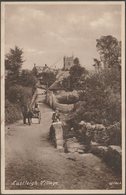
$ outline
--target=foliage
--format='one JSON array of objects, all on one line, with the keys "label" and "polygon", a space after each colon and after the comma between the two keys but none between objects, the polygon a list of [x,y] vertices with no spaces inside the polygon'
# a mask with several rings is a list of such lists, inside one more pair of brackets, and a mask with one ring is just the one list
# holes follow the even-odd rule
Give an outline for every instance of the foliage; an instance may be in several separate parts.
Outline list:
[{"label": "foliage", "polygon": [[20,85],[13,85],[15,86],[11,86],[8,90],[6,96],[5,106],[5,110],[6,124],[15,122],[17,120],[21,118],[21,106],[24,105],[29,104],[30,100],[31,102],[32,93],[32,89],[28,87],[24,87]]},{"label": "foliage", "polygon": [[77,77],[77,79],[81,77],[85,70],[85,68],[81,66],[75,65],[71,67],[70,70],[70,76],[76,79]]},{"label": "foliage", "polygon": [[69,123],[76,126],[81,120],[85,120],[86,122],[90,122],[92,121],[96,123],[101,123],[105,125],[109,125],[119,121],[121,120],[121,96],[120,92],[121,88],[120,77],[121,77],[120,72],[120,70],[114,69],[112,71],[108,70],[109,71],[105,70],[99,74],[97,73],[86,79],[86,85],[85,90],[79,93],[80,97],[79,99],[84,103],[76,109],[69,119],[68,122]]},{"label": "foliage", "polygon": [[15,121],[20,119],[21,118],[21,114],[20,107],[16,104],[12,104],[9,100],[5,99],[5,123],[8,124],[15,122]]},{"label": "foliage", "polygon": [[21,118],[21,112],[20,108],[22,105],[23,104],[27,104],[29,103],[31,99],[33,94],[33,90],[35,89],[36,79],[33,75],[31,71],[25,70],[21,70],[23,62],[23,50],[16,46],[15,47],[14,49],[10,49],[10,51],[5,57],[5,68],[7,72],[7,74],[5,80],[5,92],[6,104],[5,109],[6,119],[6,123],[10,123],[14,122],[18,119]]},{"label": "foliage", "polygon": [[37,78],[34,76],[32,72],[26,69],[23,69],[21,74],[20,77],[20,84],[24,86],[29,86],[34,87],[35,86],[37,82]]},{"label": "foliage", "polygon": [[110,35],[106,36],[101,36],[101,38],[96,40],[97,44],[96,43],[96,47],[100,55],[100,58],[103,63],[105,67],[113,68],[114,67],[120,66],[121,62],[120,57],[121,59],[121,42],[120,42],[114,37]]},{"label": "foliage", "polygon": [[81,81],[82,74],[83,76],[83,77],[87,75],[87,71],[84,67],[76,65],[75,65],[71,67],[70,72],[70,86],[71,90],[76,89],[77,89],[77,90],[81,88],[82,85],[80,81]]},{"label": "foliage", "polygon": [[62,85],[64,89],[64,90],[69,91],[70,91],[70,76],[68,76],[68,77],[63,79],[62,81]]},{"label": "foliage", "polygon": [[51,72],[44,72],[41,74],[42,78],[42,84],[47,85],[49,87],[56,81],[56,77],[55,73],[50,71]]},{"label": "foliage", "polygon": [[80,65],[79,58],[76,57],[74,60],[74,65]]},{"label": "foliage", "polygon": [[7,95],[8,99],[11,103],[18,104],[21,106],[22,104],[26,104],[30,102],[28,101],[30,101],[32,96],[32,92],[31,88],[27,87],[24,87],[20,85],[15,85],[9,88],[11,89],[8,90],[8,94]]},{"label": "foliage", "polygon": [[84,68],[86,67],[82,67],[80,64],[79,59],[77,56],[74,60],[73,64],[75,64],[70,68],[69,73],[70,74],[66,79],[65,77],[62,81],[62,86],[64,90],[69,91],[84,89],[85,83],[86,78],[88,74],[88,71]]},{"label": "foliage", "polygon": [[[68,123],[72,125],[73,123],[77,128],[77,124],[82,120],[84,120],[88,122],[103,123],[101,124],[108,125],[113,124],[116,122],[120,122],[121,120],[121,43],[115,38],[111,36],[102,36],[101,38],[96,40],[97,41],[97,45],[96,46],[98,51],[100,55],[101,63],[99,60],[95,59],[93,60],[99,65],[103,63],[105,68],[101,71],[97,73],[91,75],[86,78],[83,83],[84,88],[82,92],[80,94],[80,100],[84,102],[85,103],[73,112],[68,120]],[[72,74],[75,78],[77,73],[73,71]],[[80,80],[78,81],[82,80],[82,76],[80,73]],[[73,86],[74,90],[76,88],[74,84]]]},{"label": "foliage", "polygon": [[24,61],[23,60],[23,50],[16,46],[15,47],[14,49],[10,49],[10,51],[7,55],[6,53],[5,60],[5,69],[8,70],[8,76],[10,81],[16,82],[19,76],[19,73],[21,69],[22,65]]}]

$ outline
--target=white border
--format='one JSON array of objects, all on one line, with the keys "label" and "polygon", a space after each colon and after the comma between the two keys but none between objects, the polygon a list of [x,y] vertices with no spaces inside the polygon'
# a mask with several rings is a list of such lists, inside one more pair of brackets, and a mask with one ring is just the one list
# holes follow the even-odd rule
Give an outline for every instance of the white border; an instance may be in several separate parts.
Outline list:
[{"label": "white border", "polygon": [[107,1],[99,1],[101,2],[97,1],[91,1],[93,2],[89,1],[82,1],[84,2],[80,1],[66,1],[68,2],[64,1],[57,1],[59,2],[53,1],[39,2],[40,1],[34,2],[36,1],[32,2],[22,2],[24,1],[20,2],[22,1],[18,2],[19,1],[15,2],[7,2],[3,3],[6,5],[6,4],[8,5],[13,4],[24,5],[22,4],[26,5],[26,4],[30,5],[28,4],[33,5],[40,5],[45,4],[43,5],[47,4],[45,5],[51,5],[55,4],[60,5],[64,4],[75,5],[83,5],[81,4],[90,5],[109,5],[107,4],[112,5],[119,5],[124,4],[124,2],[120,2],[119,0],[117,1],[114,2],[114,1],[105,2]]},{"label": "white border", "polygon": [[48,2],[7,2],[1,3],[1,36],[1,79],[1,119],[4,119],[4,107],[5,103],[4,86],[5,86],[4,79],[4,73],[5,75],[4,68],[4,62],[5,48],[4,50],[5,44],[5,36],[4,38],[5,24],[4,18],[5,10],[5,5],[9,5],[13,4],[24,5],[28,4],[33,5],[38,5],[43,4],[50,5],[57,4],[82,5],[82,4],[89,5],[121,5],[122,7],[122,30],[121,34],[122,40],[122,91],[122,149],[123,153],[122,158],[122,169],[123,167],[122,176],[122,190],[5,190],[5,135],[4,131],[5,125],[4,121],[2,121],[1,126],[1,193],[4,194],[62,194],[91,194],[120,194],[125,193],[125,2],[118,1],[114,2],[113,1],[105,2],[106,1],[98,2],[91,2],[87,1],[83,2],[78,1],[74,2],[66,1],[68,2],[56,2],[54,1],[50,2],[46,1]]},{"label": "white border", "polygon": [[121,27],[122,32],[121,30],[122,46],[122,50],[121,54],[122,64],[122,78],[121,83],[122,87],[121,91],[122,99],[121,97],[122,101],[121,100],[122,106],[121,105],[122,110],[122,155],[123,153],[122,158],[122,188],[125,192],[125,3],[123,7],[122,5],[122,19],[121,23],[122,29]]},{"label": "white border", "polygon": [[4,122],[5,114],[4,110],[5,106],[5,96],[4,92],[5,94],[4,88],[5,84],[5,80],[4,77],[5,79],[4,63],[5,47],[4,43],[5,37],[4,38],[5,32],[4,34],[5,30],[5,23],[4,21],[5,17],[4,19],[5,8],[3,4],[1,4],[1,191],[2,193],[4,189],[5,179],[5,172],[4,174],[5,166],[5,135],[4,131],[5,127],[5,120]]}]

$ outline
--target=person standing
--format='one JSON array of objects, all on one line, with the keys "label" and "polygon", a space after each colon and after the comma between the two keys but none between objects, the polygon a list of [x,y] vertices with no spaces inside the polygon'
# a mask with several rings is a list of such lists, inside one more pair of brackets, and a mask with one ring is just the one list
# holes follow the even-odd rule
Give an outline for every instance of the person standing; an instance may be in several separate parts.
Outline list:
[{"label": "person standing", "polygon": [[21,109],[23,117],[23,124],[26,124],[26,121],[28,109],[27,105],[22,105]]},{"label": "person standing", "polygon": [[60,121],[60,115],[58,110],[56,109],[52,116],[52,122],[56,122]]}]

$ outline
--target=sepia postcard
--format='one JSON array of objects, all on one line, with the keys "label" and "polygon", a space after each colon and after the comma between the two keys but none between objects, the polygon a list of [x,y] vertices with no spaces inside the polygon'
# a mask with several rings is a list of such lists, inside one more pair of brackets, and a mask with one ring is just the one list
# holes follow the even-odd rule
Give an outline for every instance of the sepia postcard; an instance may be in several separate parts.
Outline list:
[{"label": "sepia postcard", "polygon": [[1,4],[1,194],[125,194],[125,1],[28,1],[3,1]]}]

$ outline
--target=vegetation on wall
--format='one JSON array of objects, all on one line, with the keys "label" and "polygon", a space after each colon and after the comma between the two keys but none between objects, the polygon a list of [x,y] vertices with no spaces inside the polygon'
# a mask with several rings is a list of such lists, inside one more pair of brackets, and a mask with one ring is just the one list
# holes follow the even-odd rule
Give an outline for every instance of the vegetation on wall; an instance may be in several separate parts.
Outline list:
[{"label": "vegetation on wall", "polygon": [[6,123],[12,123],[21,118],[21,106],[25,104],[28,104],[32,96],[33,92],[32,88],[34,88],[36,84],[37,81],[31,71],[27,70],[22,70],[22,66],[24,61],[23,56],[23,50],[16,46],[14,47],[16,48],[10,50],[8,54],[6,54],[5,59],[5,69],[6,73],[5,84],[5,100],[6,98],[5,105],[5,119]]}]

